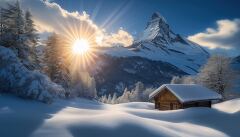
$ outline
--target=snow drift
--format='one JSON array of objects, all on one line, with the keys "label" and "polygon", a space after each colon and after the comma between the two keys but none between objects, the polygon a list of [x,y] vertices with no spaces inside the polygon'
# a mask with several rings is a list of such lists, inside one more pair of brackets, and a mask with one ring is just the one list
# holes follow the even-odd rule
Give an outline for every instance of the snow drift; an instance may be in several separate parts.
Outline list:
[{"label": "snow drift", "polygon": [[[4,95],[5,96],[0,96],[0,135],[6,137],[28,137],[92,137],[104,137],[108,136],[115,137],[132,137],[136,136],[141,137],[192,137],[225,137],[230,136],[235,137],[239,136],[240,110],[239,99],[229,101],[229,103],[219,104],[213,106],[213,109],[207,108],[191,108],[183,110],[165,111],[159,111],[154,109],[154,105],[151,103],[141,103],[139,102],[114,105],[105,105],[97,102],[79,98],[66,101],[67,100],[60,100],[55,101],[50,105],[46,105],[42,103],[31,101],[22,100],[18,98]],[[232,107],[233,104],[235,107],[234,113],[228,113],[227,108]]]},{"label": "snow drift", "polygon": [[64,95],[64,89],[60,86],[50,81],[48,77],[39,72],[35,71],[30,71],[21,63],[13,52],[9,49],[2,46],[0,46],[0,92],[14,93],[15,94],[21,97],[35,99],[48,103],[50,103],[51,102],[53,97],[57,95],[61,95],[60,96]]}]

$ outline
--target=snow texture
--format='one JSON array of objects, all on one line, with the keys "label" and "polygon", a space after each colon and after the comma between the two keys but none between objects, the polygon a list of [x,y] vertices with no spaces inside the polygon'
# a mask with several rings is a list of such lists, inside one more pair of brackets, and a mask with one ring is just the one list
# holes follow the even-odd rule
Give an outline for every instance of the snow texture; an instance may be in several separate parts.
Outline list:
[{"label": "snow texture", "polygon": [[167,89],[175,95],[182,103],[187,102],[201,100],[217,100],[222,98],[223,97],[219,94],[205,87],[195,84],[164,84],[149,95],[150,100],[151,99],[159,93],[163,91],[163,89],[167,88]]},{"label": "snow texture", "polygon": [[[24,100],[10,96],[2,95],[0,98],[0,135],[3,137],[78,137],[104,137],[108,136],[113,137],[189,137],[226,137],[228,136],[235,137],[239,136],[240,108],[239,99],[228,101],[229,103],[216,104],[217,108],[215,110],[215,104],[212,109],[210,108],[191,108],[182,110],[164,111],[155,110],[153,103],[142,103],[138,102],[115,105],[105,105],[97,102],[79,98],[70,100],[62,100],[60,99],[49,105],[37,102]],[[231,108],[233,104],[235,107],[235,112],[230,114],[226,108]]]},{"label": "snow texture", "polygon": [[50,81],[48,77],[39,72],[35,71],[30,71],[21,63],[20,62],[14,53],[10,49],[0,46],[0,92],[3,92],[12,93],[24,98],[29,98],[34,99],[48,103],[50,103],[51,102],[53,97],[58,95],[63,97],[64,93],[64,89],[60,86]]}]

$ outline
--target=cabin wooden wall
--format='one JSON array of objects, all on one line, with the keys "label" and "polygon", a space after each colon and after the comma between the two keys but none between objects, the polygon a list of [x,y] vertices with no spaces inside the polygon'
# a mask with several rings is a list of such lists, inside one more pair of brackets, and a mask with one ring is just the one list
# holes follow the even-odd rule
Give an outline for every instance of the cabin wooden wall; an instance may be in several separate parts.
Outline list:
[{"label": "cabin wooden wall", "polygon": [[162,91],[159,95],[154,98],[155,102],[155,108],[161,110],[173,110],[182,108],[182,104],[180,102],[168,89],[164,89],[164,91]]}]

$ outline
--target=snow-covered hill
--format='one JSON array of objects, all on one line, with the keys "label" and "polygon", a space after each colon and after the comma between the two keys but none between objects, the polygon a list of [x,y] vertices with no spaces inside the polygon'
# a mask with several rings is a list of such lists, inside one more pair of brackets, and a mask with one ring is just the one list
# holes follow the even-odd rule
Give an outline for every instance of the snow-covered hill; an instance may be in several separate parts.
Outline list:
[{"label": "snow-covered hill", "polygon": [[140,103],[140,102],[115,105],[106,105],[93,101],[82,99],[81,98],[69,100],[58,100],[53,103],[54,104],[48,105],[33,101],[25,100],[10,96],[2,95],[0,98],[0,136],[3,137],[70,137],[104,137],[108,136],[115,137],[131,137],[135,136],[142,137],[193,137],[224,137],[228,136],[235,137],[239,136],[240,132],[238,127],[240,122],[240,99],[233,100],[214,105],[213,109],[207,108],[191,108],[183,110],[167,111],[160,111],[153,109],[154,105],[151,103]]},{"label": "snow-covered hill", "polygon": [[165,19],[158,13],[154,13],[151,19],[148,23],[146,28],[137,40],[128,48],[120,47],[105,48],[102,52],[106,54],[111,55],[117,57],[140,57],[152,60],[166,62],[173,65],[177,67],[181,70],[189,74],[197,74],[198,70],[206,61],[210,54],[205,50],[198,44],[194,43],[180,35],[173,32],[170,27],[167,23]]}]

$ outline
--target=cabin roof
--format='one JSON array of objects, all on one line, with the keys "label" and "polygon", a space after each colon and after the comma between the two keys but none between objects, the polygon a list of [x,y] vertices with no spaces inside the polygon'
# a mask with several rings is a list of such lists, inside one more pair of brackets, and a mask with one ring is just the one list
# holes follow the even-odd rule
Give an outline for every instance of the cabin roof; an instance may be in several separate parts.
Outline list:
[{"label": "cabin roof", "polygon": [[149,96],[150,99],[154,98],[154,97],[160,93],[166,88],[176,96],[182,103],[187,102],[195,101],[206,100],[214,100],[221,99],[222,97],[221,95],[203,86],[195,84],[163,84],[163,85],[151,93]]}]

